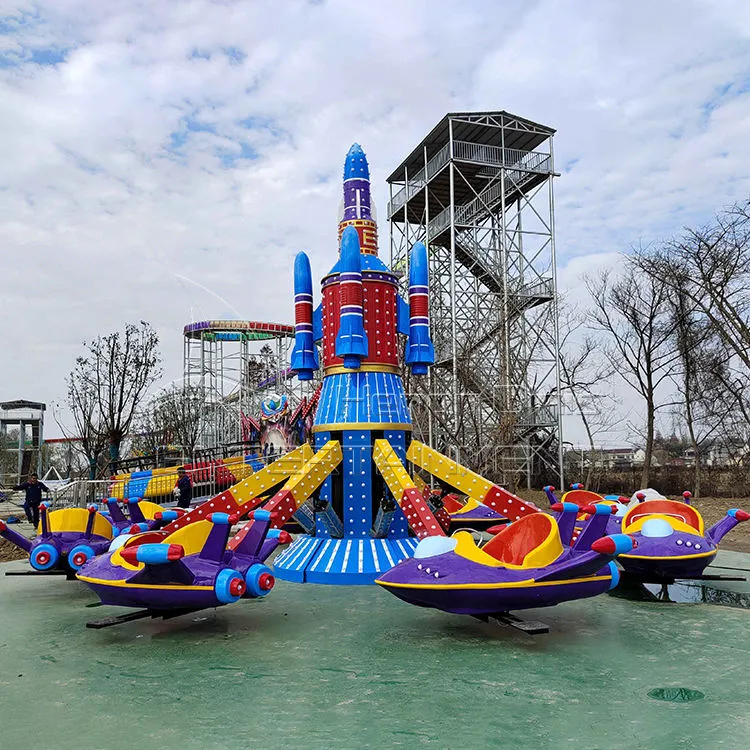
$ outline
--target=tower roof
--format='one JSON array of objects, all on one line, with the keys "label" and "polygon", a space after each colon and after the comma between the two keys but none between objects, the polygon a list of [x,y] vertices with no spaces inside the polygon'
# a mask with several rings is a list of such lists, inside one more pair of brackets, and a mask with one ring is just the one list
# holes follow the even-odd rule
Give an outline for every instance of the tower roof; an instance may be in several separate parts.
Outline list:
[{"label": "tower roof", "polygon": [[530,151],[536,148],[555,133],[554,129],[504,111],[488,111],[486,112],[456,112],[446,114],[421,142],[387,178],[387,182],[400,182],[404,180],[406,169],[411,174],[418,172],[425,164],[425,147],[429,158],[450,141],[451,128],[454,140],[526,151]]},{"label": "tower roof", "polygon": [[40,411],[46,411],[46,404],[39,402],[34,402],[26,400],[13,400],[15,401],[0,402],[0,409],[11,411],[14,410],[26,409]]}]

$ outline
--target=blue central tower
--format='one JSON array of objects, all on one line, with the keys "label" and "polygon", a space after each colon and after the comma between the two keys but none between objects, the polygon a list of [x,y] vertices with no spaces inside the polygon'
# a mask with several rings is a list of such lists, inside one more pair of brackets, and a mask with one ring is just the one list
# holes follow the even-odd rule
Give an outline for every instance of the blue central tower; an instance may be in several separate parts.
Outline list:
[{"label": "blue central tower", "polygon": [[344,170],[344,204],[339,229],[339,259],[322,281],[322,303],[313,314],[311,273],[308,258],[300,252],[295,263],[295,305],[297,336],[291,365],[302,379],[310,379],[318,359],[312,339],[322,345],[323,383],[313,429],[316,452],[333,440],[341,446],[343,461],[324,481],[313,501],[313,512],[305,519],[310,533],[297,539],[274,563],[278,577],[301,582],[368,584],[399,561],[411,555],[418,540],[410,535],[406,517],[373,460],[375,440],[386,440],[403,466],[413,426],[401,376],[398,335],[408,336],[406,362],[416,374],[424,374],[434,358],[427,319],[427,260],[424,245],[415,245],[410,291],[411,308],[398,294],[397,278],[377,256],[377,226],[372,214],[368,163],[362,148],[355,143],[347,154]]}]

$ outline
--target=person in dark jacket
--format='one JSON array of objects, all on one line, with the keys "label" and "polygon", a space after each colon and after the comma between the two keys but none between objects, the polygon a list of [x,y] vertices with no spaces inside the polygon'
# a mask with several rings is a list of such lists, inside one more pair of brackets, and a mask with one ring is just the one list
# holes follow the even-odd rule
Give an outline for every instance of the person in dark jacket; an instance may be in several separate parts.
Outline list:
[{"label": "person in dark jacket", "polygon": [[178,506],[182,508],[189,508],[192,500],[192,482],[190,478],[186,473],[184,468],[180,467],[178,470],[178,479],[175,487],[179,490],[178,502]]},{"label": "person in dark jacket", "polygon": [[25,500],[23,507],[28,521],[36,528],[39,523],[39,508],[42,498],[42,492],[48,493],[49,489],[42,483],[38,479],[38,475],[35,473],[30,475],[29,480],[13,488],[16,490],[25,490]]}]

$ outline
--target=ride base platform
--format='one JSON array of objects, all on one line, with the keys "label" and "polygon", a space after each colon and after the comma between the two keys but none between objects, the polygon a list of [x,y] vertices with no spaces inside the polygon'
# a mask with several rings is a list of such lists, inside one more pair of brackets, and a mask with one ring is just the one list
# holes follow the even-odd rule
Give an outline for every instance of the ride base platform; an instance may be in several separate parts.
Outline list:
[{"label": "ride base platform", "polygon": [[[0,703],[3,707],[2,747],[48,748],[50,736],[59,750],[131,750],[136,747],[231,750],[256,746],[260,736],[266,750],[301,744],[312,749],[419,747],[606,748],[610,750],[693,748],[747,749],[747,699],[743,686],[750,666],[750,582],[706,582],[686,586],[680,597],[698,604],[631,601],[609,595],[516,614],[549,625],[550,633],[531,637],[514,628],[406,605],[375,586],[304,586],[280,580],[269,597],[165,620],[143,619],[100,630],[85,629],[91,617],[127,613],[126,608],[91,607],[98,599],[85,585],[52,577],[5,577],[4,570],[23,570],[24,561],[0,565]],[[739,576],[750,570],[750,555],[721,552],[709,573]]]}]

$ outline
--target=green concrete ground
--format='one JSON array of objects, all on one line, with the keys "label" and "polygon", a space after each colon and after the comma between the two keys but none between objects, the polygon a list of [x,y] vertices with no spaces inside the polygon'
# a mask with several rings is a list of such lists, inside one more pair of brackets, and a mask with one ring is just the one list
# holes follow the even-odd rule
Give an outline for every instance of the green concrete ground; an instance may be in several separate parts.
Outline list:
[{"label": "green concrete ground", "polygon": [[[607,596],[529,613],[551,625],[551,634],[532,638],[511,629],[489,626],[466,618],[410,607],[376,588],[304,586],[281,582],[264,602],[247,602],[166,622],[144,620],[98,631],[85,629],[85,621],[117,612],[111,608],[86,608],[98,600],[83,584],[52,578],[31,579],[1,576],[0,581],[0,748],[54,748],[65,750],[156,748],[219,749],[436,747],[441,748],[571,748],[593,750],[697,748],[746,750],[750,745],[750,638],[750,611],[712,605],[634,602]],[[688,703],[663,702],[647,697],[652,688],[679,687],[701,691],[706,698]],[[750,569],[750,555],[724,559],[723,564]],[[27,569],[23,563],[8,563],[0,570]]]}]

